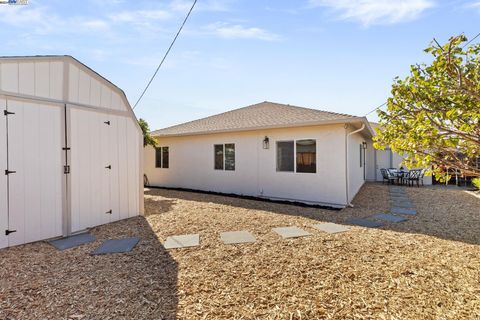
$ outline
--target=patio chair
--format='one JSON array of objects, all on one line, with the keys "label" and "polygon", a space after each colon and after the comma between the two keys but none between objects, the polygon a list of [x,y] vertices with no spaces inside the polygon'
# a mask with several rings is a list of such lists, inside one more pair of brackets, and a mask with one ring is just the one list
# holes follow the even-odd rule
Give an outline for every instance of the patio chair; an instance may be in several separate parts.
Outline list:
[{"label": "patio chair", "polygon": [[412,186],[413,186],[416,181],[417,187],[419,187],[419,184],[421,172],[423,170],[419,169],[413,169],[412,171],[411,169],[408,175],[408,184]]},{"label": "patio chair", "polygon": [[396,178],[396,177],[390,173],[387,169],[381,168],[380,171],[382,175],[383,181],[382,179],[382,183],[383,185],[386,180],[388,183],[388,184],[392,183],[393,185]]},{"label": "patio chair", "polygon": [[424,181],[425,169],[421,169],[420,171],[419,180],[420,181],[422,186],[424,186]]}]

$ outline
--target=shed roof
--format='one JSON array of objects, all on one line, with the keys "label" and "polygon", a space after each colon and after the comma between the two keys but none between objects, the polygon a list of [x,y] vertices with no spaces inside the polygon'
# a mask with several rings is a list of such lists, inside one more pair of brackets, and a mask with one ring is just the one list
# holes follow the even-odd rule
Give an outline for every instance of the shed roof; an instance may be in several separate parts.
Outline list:
[{"label": "shed roof", "polygon": [[150,134],[154,136],[181,136],[228,132],[257,130],[271,128],[277,128],[298,127],[314,125],[360,122],[365,123],[371,135],[373,131],[369,125],[367,118],[344,114],[313,109],[265,101],[260,103],[237,109],[200,119],[154,131]]}]

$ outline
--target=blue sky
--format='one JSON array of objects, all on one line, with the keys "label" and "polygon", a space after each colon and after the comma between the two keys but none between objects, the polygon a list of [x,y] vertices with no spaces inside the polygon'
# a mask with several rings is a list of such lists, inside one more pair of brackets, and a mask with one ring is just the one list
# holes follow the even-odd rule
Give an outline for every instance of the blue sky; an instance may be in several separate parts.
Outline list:
[{"label": "blue sky", "polygon": [[[150,123],[151,130],[161,128],[266,100],[362,116],[386,100],[394,76],[407,76],[410,64],[429,61],[429,56],[422,52],[434,37],[441,42],[447,41],[450,36],[465,33],[470,39],[480,32],[480,0],[452,1],[428,0],[299,0],[295,1],[279,0],[198,0],[197,6],[166,62],[135,112]],[[123,89],[133,105],[159,62],[190,6],[191,1],[179,0],[154,1],[100,0],[69,1],[63,0],[40,1],[30,0],[27,6],[0,5],[0,23],[1,55],[69,54],[88,65]],[[369,119],[376,120],[373,113]]]}]

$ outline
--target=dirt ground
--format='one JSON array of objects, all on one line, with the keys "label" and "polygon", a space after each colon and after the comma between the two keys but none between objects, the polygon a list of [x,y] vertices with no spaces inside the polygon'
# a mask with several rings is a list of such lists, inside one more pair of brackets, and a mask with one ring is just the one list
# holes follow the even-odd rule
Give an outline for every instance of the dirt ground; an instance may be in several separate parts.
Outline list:
[{"label": "dirt ground", "polygon": [[[0,250],[0,319],[289,319],[480,319],[480,198],[461,190],[424,188],[406,188],[419,214],[400,224],[388,224],[378,229],[369,229],[352,226],[349,232],[331,235],[318,231],[311,226],[320,222],[344,223],[349,217],[365,217],[389,210],[388,187],[380,184],[366,184],[354,200],[355,207],[339,211],[310,208],[214,195],[159,189],[146,190],[146,215],[91,229],[97,239],[94,243],[61,252],[42,242]],[[139,235],[143,239],[134,250],[127,254],[92,256],[87,254],[105,239]],[[200,247],[166,251],[162,245],[168,235],[200,233],[201,239]],[[258,237],[255,244],[225,245],[220,242],[219,232],[247,229]],[[312,233],[309,237],[283,240],[270,229],[282,226],[299,226]]]}]

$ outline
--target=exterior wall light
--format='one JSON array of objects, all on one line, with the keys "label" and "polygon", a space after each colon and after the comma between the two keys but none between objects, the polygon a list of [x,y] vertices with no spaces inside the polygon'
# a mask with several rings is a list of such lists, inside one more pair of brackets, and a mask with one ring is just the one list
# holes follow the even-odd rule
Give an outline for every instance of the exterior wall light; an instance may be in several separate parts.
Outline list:
[{"label": "exterior wall light", "polygon": [[269,139],[266,135],[263,141],[263,149],[269,149]]}]

